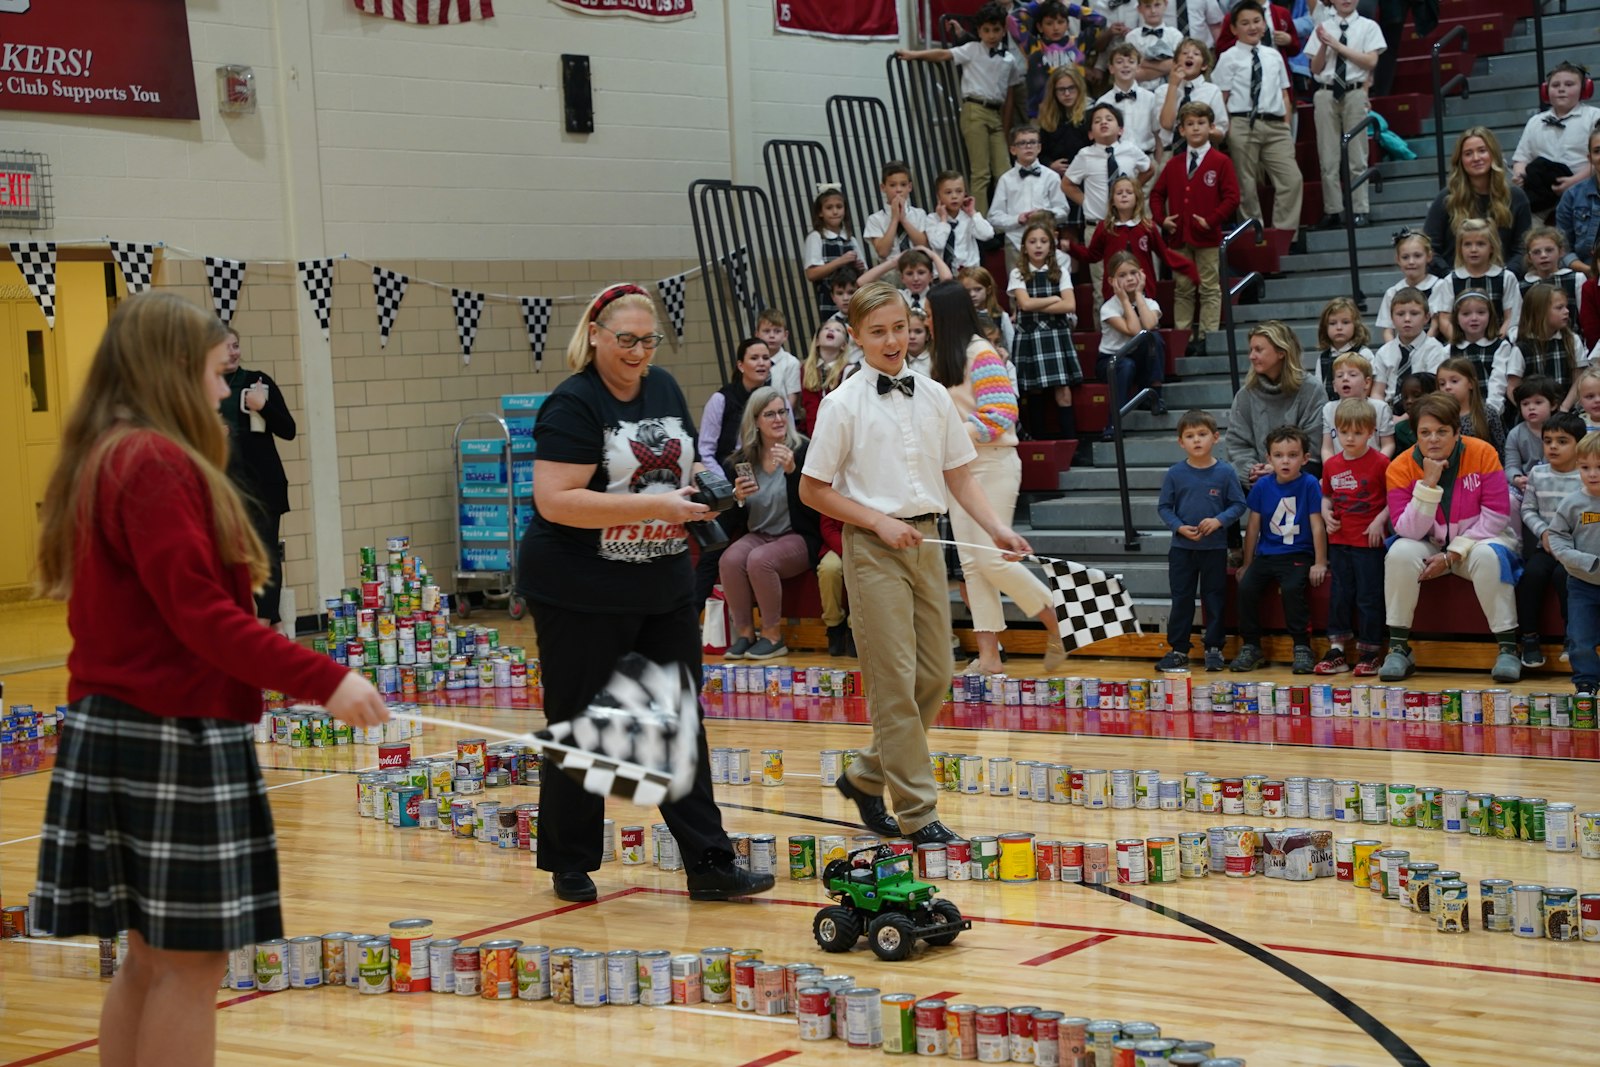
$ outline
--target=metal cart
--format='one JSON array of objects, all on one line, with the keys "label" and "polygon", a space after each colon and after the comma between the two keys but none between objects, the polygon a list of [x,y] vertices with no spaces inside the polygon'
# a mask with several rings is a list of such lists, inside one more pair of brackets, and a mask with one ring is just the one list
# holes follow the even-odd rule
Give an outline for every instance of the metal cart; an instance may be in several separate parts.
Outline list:
[{"label": "metal cart", "polygon": [[[454,513],[451,517],[454,553],[452,563],[456,615],[468,618],[472,610],[467,594],[473,591],[481,592],[489,602],[506,601],[508,615],[515,621],[526,614],[526,603],[515,593],[517,560],[515,480],[513,470],[511,433],[504,419],[495,414],[475,413],[464,417],[455,425],[452,444],[455,494]],[[462,447],[465,430],[480,423],[490,436],[468,438],[492,447],[474,455],[486,459],[498,457],[504,477],[504,486],[486,485],[483,493],[469,493],[465,479]],[[505,508],[505,525],[503,531],[496,523],[493,536],[469,541],[463,537],[462,507],[467,504],[496,505]],[[476,547],[506,550],[505,568],[469,569],[462,564],[464,541]],[[481,582],[493,583],[487,588],[473,589],[472,584]]]}]

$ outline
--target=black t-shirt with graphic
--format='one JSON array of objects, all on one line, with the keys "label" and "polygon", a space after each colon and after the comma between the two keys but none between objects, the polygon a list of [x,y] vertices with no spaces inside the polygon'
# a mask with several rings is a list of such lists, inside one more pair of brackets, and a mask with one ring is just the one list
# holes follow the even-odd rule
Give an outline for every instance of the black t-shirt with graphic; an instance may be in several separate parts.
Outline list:
[{"label": "black t-shirt with graphic", "polygon": [[[631,401],[619,401],[605,386],[592,365],[559,385],[539,410],[534,429],[536,460],[596,466],[587,489],[608,493],[666,493],[688,484],[695,457],[696,429],[680,387],[666,371],[655,367],[643,379],[639,396]],[[692,599],[693,585],[684,525],[657,520],[627,523],[600,529],[583,529],[552,522],[535,513],[519,549],[518,588],[525,598],[572,609],[608,613],[658,614],[675,609]]]}]

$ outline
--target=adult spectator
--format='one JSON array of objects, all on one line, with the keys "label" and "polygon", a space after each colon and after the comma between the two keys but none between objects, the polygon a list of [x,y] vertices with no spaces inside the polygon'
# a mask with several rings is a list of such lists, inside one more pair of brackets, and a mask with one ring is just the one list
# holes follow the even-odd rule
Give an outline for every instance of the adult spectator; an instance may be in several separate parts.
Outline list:
[{"label": "adult spectator", "polygon": [[1446,277],[1455,267],[1455,234],[1462,221],[1471,218],[1486,218],[1498,229],[1505,268],[1514,275],[1521,276],[1525,235],[1532,226],[1532,213],[1526,193],[1511,184],[1502,150],[1492,130],[1477,125],[1461,132],[1454,148],[1446,184],[1429,207],[1423,227],[1435,253],[1429,269],[1437,276]]},{"label": "adult spectator", "polygon": [[[699,461],[708,470],[732,482],[732,475],[723,469],[722,461],[738,447],[740,420],[750,396],[754,390],[770,382],[772,354],[768,345],[759,338],[751,337],[740,342],[735,354],[735,372],[731,379],[707,400],[703,413],[697,443]],[[704,602],[718,579],[718,561],[722,548],[700,552],[693,586],[697,602]],[[730,542],[745,533],[745,513],[730,509],[715,519]]]},{"label": "adult spectator", "polygon": [[[1587,150],[1591,171],[1585,180],[1575,184],[1563,193],[1556,210],[1556,227],[1565,239],[1567,252],[1562,264],[1585,273],[1592,279],[1600,274],[1600,264],[1594,250],[1600,243],[1600,124],[1587,137]],[[1592,338],[1591,345],[1600,338]]]},{"label": "adult spectator", "polygon": [[[534,517],[520,546],[517,590],[532,610],[543,665],[544,713],[551,723],[571,720],[605,687],[622,656],[635,652],[659,664],[680,666],[697,683],[701,673],[699,606],[693,595],[684,523],[706,519],[708,506],[692,500],[695,431],[686,401],[673,377],[650,363],[663,338],[650,295],[636,285],[621,284],[602,289],[586,310],[567,348],[568,377],[550,394],[535,426]],[[709,755],[702,730],[694,782],[687,795],[660,808],[685,861],[690,898],[715,900],[770,890],[774,878],[739,869],[712,792]],[[565,901],[593,901],[598,893],[588,873],[600,867],[605,801],[563,773],[542,776],[539,867],[553,874],[554,892]]]},{"label": "adult spectator", "polygon": [[[1227,461],[1234,467],[1246,492],[1259,478],[1271,474],[1265,440],[1270,431],[1285,424],[1297,426],[1313,440],[1322,434],[1322,409],[1326,399],[1323,385],[1303,369],[1301,345],[1291,329],[1281,321],[1269,320],[1256,326],[1248,335],[1250,370],[1231,407],[1226,437]],[[1308,472],[1321,465],[1308,461]]]},{"label": "adult spectator", "polygon": [[[799,487],[807,441],[795,428],[786,399],[778,389],[764,385],[753,392],[743,412],[740,431],[741,447],[725,459],[735,472],[734,495],[740,507],[747,509],[747,532],[720,554],[719,573],[736,637],[724,658],[762,660],[789,654],[782,633],[782,581],[811,569],[823,551],[817,513],[799,500]],[[761,633],[756,639],[751,607],[760,607]]]},{"label": "adult spectator", "polygon": [[220,408],[229,437],[228,473],[245,502],[251,522],[266,551],[272,573],[255,598],[257,617],[292,636],[295,620],[281,620],[280,611],[283,565],[279,544],[281,517],[289,512],[288,481],[273,438],[293,441],[298,430],[278,385],[266,372],[242,368],[239,333],[229,327],[224,371],[230,392]]},{"label": "adult spectator", "polygon": [[1396,535],[1385,557],[1385,598],[1391,645],[1378,676],[1385,681],[1402,681],[1416,669],[1409,638],[1422,582],[1453,572],[1470,581],[1489,625],[1500,644],[1491,677],[1504,684],[1520,680],[1514,580],[1520,571],[1515,534],[1511,532],[1509,486],[1493,444],[1461,435],[1458,401],[1444,393],[1433,393],[1418,400],[1414,411],[1417,445],[1392,459],[1387,476],[1389,510]]}]

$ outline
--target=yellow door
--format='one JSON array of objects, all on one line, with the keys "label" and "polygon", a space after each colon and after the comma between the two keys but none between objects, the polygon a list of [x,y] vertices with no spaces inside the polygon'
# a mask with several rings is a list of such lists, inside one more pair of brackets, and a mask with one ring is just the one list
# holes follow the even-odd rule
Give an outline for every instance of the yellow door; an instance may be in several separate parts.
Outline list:
[{"label": "yellow door", "polygon": [[0,283],[0,595],[24,589],[31,585],[36,542],[37,514],[60,442],[62,383],[56,358],[55,338],[31,294]]}]

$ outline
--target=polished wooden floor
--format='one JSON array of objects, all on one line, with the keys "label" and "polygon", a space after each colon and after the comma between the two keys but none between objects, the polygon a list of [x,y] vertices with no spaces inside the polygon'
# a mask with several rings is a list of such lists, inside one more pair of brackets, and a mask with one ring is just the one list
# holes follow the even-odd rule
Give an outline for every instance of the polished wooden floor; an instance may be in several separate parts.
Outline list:
[{"label": "polished wooden floor", "polygon": [[[886,965],[861,948],[844,957],[822,955],[810,937],[819,884],[786,880],[756,902],[689,903],[679,875],[610,863],[595,876],[602,895],[595,905],[563,905],[524,855],[427,831],[398,831],[356,815],[353,770],[375,763],[375,750],[300,751],[261,747],[283,854],[285,917],[291,934],[381,930],[392,918],[431,917],[437,935],[512,937],[561,947],[693,950],[710,944],[760,947],[771,962],[814,961],[884,991],[937,994],[982,1005],[1036,1004],[1087,1017],[1155,1021],[1167,1035],[1212,1040],[1221,1054],[1260,1065],[1487,1065],[1514,1062],[1597,1063],[1592,1029],[1600,999],[1600,944],[1561,944],[1482,932],[1441,936],[1425,920],[1346,882],[1208,879],[1120,892],[1057,884],[946,883],[947,893],[976,924],[952,946]],[[792,1020],[765,1020],[717,1006],[691,1009],[605,1008],[578,1019],[579,1008],[427,995],[363,997],[345,988],[261,995],[219,994],[219,1063],[497,1063],[524,1050],[577,1063],[814,1064],[856,1062],[877,1054],[799,1041]],[[1591,749],[1537,730],[1466,746],[1397,724],[1360,724],[1362,743],[1341,745],[1335,735],[1282,736],[1274,724],[1203,729],[1137,716],[975,716],[952,709],[931,738],[937,749],[1093,766],[1324,775],[1535,795],[1600,809],[1600,774]],[[718,787],[728,829],[760,834],[851,832],[854,808],[818,782],[817,751],[865,743],[859,707],[730,698],[713,703],[710,742],[786,752],[783,786]],[[0,941],[0,1063],[91,1064],[101,986],[93,944]],[[1098,841],[1169,834],[1236,818],[1152,811],[1093,812],[1002,798],[945,794],[940,815],[963,834],[1017,830]],[[1462,872],[1471,886],[1488,876],[1600,891],[1600,863],[1530,845],[1382,826],[1372,836]],[[21,902],[32,885],[47,770],[0,779],[0,887],[6,903]],[[66,676],[37,641],[27,647],[28,668],[3,668],[7,703],[58,703]],[[440,707],[435,713],[464,722],[522,730],[540,723],[536,698],[512,703],[503,694]],[[13,628],[62,631],[49,610],[0,608],[0,648],[23,647]],[[1073,672],[1123,678],[1149,675],[1148,662],[1078,660]],[[451,749],[456,732],[430,728],[414,747],[419,754]],[[653,813],[612,802],[616,824],[654,822]],[[501,627],[514,640],[533,641],[525,625]],[[499,799],[534,799],[532,789],[510,788]],[[1479,676],[1457,675],[1455,685],[1484,685]]]}]

